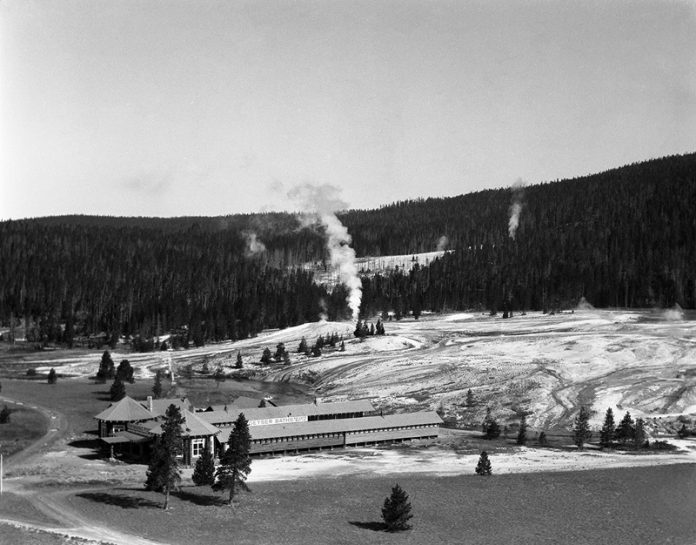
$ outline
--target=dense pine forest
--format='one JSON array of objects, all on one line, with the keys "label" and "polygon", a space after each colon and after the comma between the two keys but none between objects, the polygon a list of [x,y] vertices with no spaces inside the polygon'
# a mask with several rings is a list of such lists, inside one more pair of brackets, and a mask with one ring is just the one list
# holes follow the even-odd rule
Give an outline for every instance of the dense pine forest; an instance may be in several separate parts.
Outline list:
[{"label": "dense pine forest", "polygon": [[[509,189],[487,190],[456,197],[399,202],[376,210],[352,210],[337,214],[349,231],[358,255],[408,254],[433,250],[444,235],[452,252],[424,267],[363,278],[363,314],[393,309],[398,316],[411,312],[480,308],[493,310],[554,309],[574,306],[582,296],[598,307],[696,306],[696,153],[643,162],[585,177],[530,186],[515,192]],[[269,327],[284,327],[318,319],[322,313],[333,319],[348,317],[343,287],[329,293],[298,265],[327,258],[321,229],[303,228],[292,214],[270,213],[209,218],[121,218],[86,216],[65,216],[0,222],[0,323],[25,320],[29,339],[70,343],[75,338],[103,332],[110,338],[122,335],[146,337],[172,330],[183,332],[190,342],[243,338]],[[519,225],[514,238],[508,234],[508,219],[513,198],[522,203]],[[266,250],[249,244],[254,237]]]}]

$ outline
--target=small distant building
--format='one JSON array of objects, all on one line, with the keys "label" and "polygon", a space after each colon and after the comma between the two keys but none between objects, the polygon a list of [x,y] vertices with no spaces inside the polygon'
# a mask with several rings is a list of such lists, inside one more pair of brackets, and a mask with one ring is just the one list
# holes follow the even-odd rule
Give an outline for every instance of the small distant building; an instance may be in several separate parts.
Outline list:
[{"label": "small distant building", "polygon": [[252,441],[251,454],[296,452],[317,449],[399,442],[406,440],[437,438],[442,420],[435,411],[427,411],[386,415],[376,411],[370,400],[362,400],[328,403],[315,403],[245,408],[231,403],[223,408],[210,406],[196,413],[187,400],[173,399],[148,400],[142,404],[126,396],[95,417],[99,423],[99,434],[103,443],[110,448],[111,454],[148,459],[152,441],[162,433],[161,424],[166,408],[171,404],[178,405],[185,420],[181,427],[184,444],[183,464],[190,465],[209,447],[217,456],[225,451],[235,421],[243,413],[248,422]]}]

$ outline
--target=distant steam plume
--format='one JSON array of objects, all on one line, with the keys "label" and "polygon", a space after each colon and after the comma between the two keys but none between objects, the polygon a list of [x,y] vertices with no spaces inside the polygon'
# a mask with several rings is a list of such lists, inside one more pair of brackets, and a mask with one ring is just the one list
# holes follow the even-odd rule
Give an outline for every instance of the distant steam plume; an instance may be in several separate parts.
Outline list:
[{"label": "distant steam plume", "polygon": [[448,237],[444,235],[439,238],[437,245],[437,251],[445,251],[449,243]]},{"label": "distant steam plume", "polygon": [[665,310],[662,314],[663,319],[667,321],[680,321],[684,319],[684,314],[683,310],[679,304],[675,303],[675,304],[672,308]]},{"label": "distant steam plume", "polygon": [[522,199],[524,194],[523,189],[525,185],[522,179],[518,179],[512,187],[513,195],[511,205],[509,209],[510,214],[508,227],[509,237],[514,240],[516,236],[516,231],[519,225],[519,220],[523,205]]},{"label": "distant steam plume", "polygon": [[326,247],[329,252],[331,264],[338,272],[340,280],[348,289],[347,303],[351,310],[353,319],[357,321],[362,295],[362,285],[355,262],[355,251],[350,246],[352,239],[346,228],[335,215],[335,211],[347,208],[347,204],[338,198],[341,189],[328,184],[314,185],[306,183],[290,189],[287,196],[303,208],[300,219],[301,223],[306,226],[319,224],[325,229]]},{"label": "distant steam plume", "polygon": [[262,241],[258,239],[256,233],[249,231],[244,231],[243,236],[245,237],[246,245],[245,256],[250,257],[265,252],[266,248]]}]

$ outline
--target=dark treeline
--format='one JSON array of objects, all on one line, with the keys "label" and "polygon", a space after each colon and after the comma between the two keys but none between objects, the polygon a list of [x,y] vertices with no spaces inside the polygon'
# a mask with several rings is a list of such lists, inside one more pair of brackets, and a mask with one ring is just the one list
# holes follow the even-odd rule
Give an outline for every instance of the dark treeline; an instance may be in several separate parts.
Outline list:
[{"label": "dark treeline", "polygon": [[352,228],[357,244],[365,237],[381,246],[391,244],[390,252],[401,253],[406,240],[434,243],[440,235],[445,234],[456,251],[431,264],[407,274],[397,273],[368,280],[365,284],[363,308],[367,310],[390,308],[402,313],[411,308],[436,310],[478,308],[499,309],[553,309],[575,305],[582,296],[597,307],[670,307],[676,303],[687,308],[696,308],[696,153],[645,162],[578,179],[532,186],[524,189],[519,227],[513,240],[508,233],[508,220],[512,194],[510,190],[487,191],[450,199],[434,199],[397,205],[380,210],[380,221],[392,227],[393,239],[371,236],[373,216],[361,212],[362,223]]},{"label": "dark treeline", "polygon": [[[352,235],[358,255],[407,254],[434,250],[439,238],[447,236],[452,253],[412,272],[364,278],[363,315],[379,310],[408,311],[481,308],[496,309],[551,309],[576,304],[582,295],[595,306],[671,306],[696,307],[696,153],[644,162],[581,178],[526,187],[522,196],[523,207],[515,240],[508,236],[508,218],[513,192],[509,189],[488,190],[456,197],[401,202],[375,210],[353,210],[338,215]],[[0,321],[6,325],[11,318],[25,318],[39,337],[57,340],[63,323],[66,338],[100,332],[148,336],[185,326],[192,341],[245,337],[267,327],[282,327],[316,319],[324,311],[331,319],[347,315],[344,290],[339,287],[331,294],[313,284],[311,275],[296,268],[297,264],[326,258],[321,232],[301,228],[292,214],[271,213],[210,218],[119,218],[88,216],[65,216],[0,222]],[[252,232],[267,250],[251,256],[249,242]]]},{"label": "dark treeline", "polygon": [[337,290],[330,296],[304,271],[273,268],[262,260],[245,256],[245,239],[227,230],[204,230],[195,226],[179,232],[112,224],[46,224],[42,221],[24,220],[0,223],[0,318],[6,325],[10,319],[25,318],[28,326],[28,340],[69,341],[76,337],[105,331],[110,338],[119,334],[147,337],[180,328],[194,343],[229,338],[243,338],[269,327],[282,327],[316,320],[322,311],[335,318],[343,315],[345,294]]}]

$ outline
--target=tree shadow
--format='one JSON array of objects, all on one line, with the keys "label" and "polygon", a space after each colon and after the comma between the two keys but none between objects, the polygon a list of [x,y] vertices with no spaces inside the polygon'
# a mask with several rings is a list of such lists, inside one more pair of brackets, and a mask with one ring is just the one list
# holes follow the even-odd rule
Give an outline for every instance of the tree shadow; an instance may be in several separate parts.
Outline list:
[{"label": "tree shadow", "polygon": [[201,494],[185,490],[180,490],[173,494],[183,501],[186,501],[201,506],[220,506],[227,505],[226,499],[218,496],[207,494]]},{"label": "tree shadow", "polygon": [[77,494],[78,497],[84,498],[94,502],[117,506],[125,509],[129,509],[144,507],[155,507],[160,508],[161,504],[145,498],[123,494],[118,494],[103,492],[88,492]]},{"label": "tree shadow", "polygon": [[359,528],[379,532],[386,531],[387,527],[385,523],[377,521],[367,522],[353,521],[349,521],[349,525],[350,524]]}]

